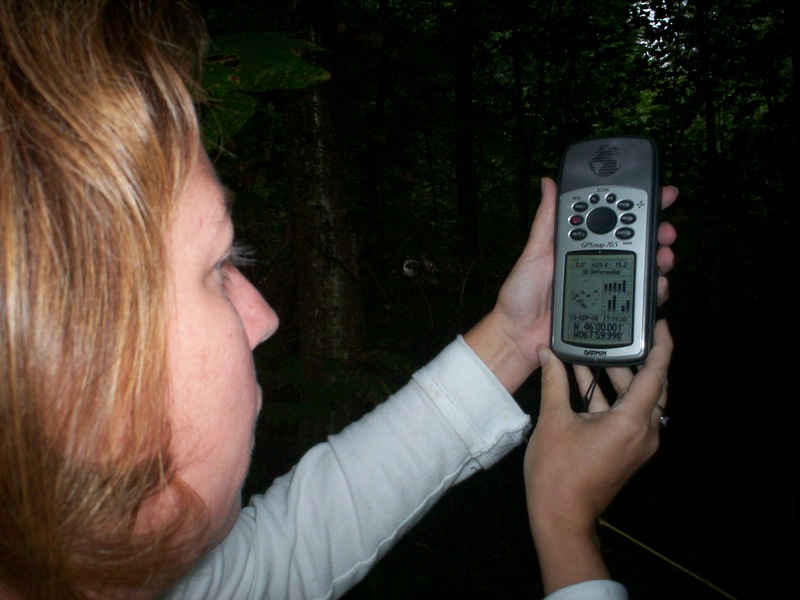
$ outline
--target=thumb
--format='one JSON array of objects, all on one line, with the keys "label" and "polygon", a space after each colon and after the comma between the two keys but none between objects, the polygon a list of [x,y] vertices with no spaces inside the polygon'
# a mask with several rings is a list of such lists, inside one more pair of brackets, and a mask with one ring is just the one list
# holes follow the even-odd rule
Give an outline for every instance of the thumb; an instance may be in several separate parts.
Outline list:
[{"label": "thumb", "polygon": [[555,181],[549,178],[545,177],[541,181],[541,199],[534,218],[529,236],[529,241],[535,246],[552,247],[555,231],[556,194],[557,188]]},{"label": "thumb", "polygon": [[543,345],[538,348],[538,356],[542,369],[541,384],[542,388],[540,414],[548,412],[557,412],[566,409],[571,411],[569,400],[569,386],[567,373],[563,363],[557,358],[547,346]]}]

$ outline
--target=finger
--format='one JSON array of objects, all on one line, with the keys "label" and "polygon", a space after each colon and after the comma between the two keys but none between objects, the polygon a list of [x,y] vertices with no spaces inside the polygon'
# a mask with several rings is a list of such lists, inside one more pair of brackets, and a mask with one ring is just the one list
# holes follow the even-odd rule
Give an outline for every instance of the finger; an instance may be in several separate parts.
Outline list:
[{"label": "finger", "polygon": [[625,394],[615,403],[615,407],[625,405],[633,407],[625,410],[632,410],[644,417],[651,417],[655,409],[656,403],[666,403],[667,373],[673,348],[673,342],[666,321],[660,320],[656,325],[654,335],[654,344],[643,366],[633,379]]},{"label": "finger", "polygon": [[670,246],[677,240],[677,232],[673,224],[668,221],[662,221],[659,225],[657,232],[657,237],[658,243],[662,246]]},{"label": "finger", "polygon": [[656,261],[659,272],[657,283],[657,303],[660,307],[669,297],[669,281],[664,275],[672,270],[674,266],[674,254],[670,248],[666,247],[661,247],[657,252],[656,257]]},{"label": "finger", "polygon": [[[666,416],[666,409],[668,398],[668,387],[666,381],[665,382],[662,389],[662,392],[657,401],[651,414],[651,424],[655,427],[661,425],[661,418]],[[666,425],[666,421],[662,424]]]},{"label": "finger", "polygon": [[663,246],[658,249],[656,256],[656,262],[660,273],[664,274],[670,271],[674,266],[674,253],[670,247]]},{"label": "finger", "polygon": [[664,276],[659,276],[657,283],[657,302],[658,306],[663,305],[669,298],[669,284],[668,279]]},{"label": "finger", "polygon": [[662,187],[661,209],[663,210],[673,204],[676,200],[679,194],[679,190],[676,186],[668,185]]},{"label": "finger", "polygon": [[541,188],[542,198],[552,200],[554,203],[555,201],[557,190],[557,186],[556,182],[552,178],[546,177],[542,177],[541,182]]},{"label": "finger", "polygon": [[541,199],[530,232],[529,241],[552,245],[554,236],[555,226],[556,184],[554,180],[544,176],[541,181]]},{"label": "finger", "polygon": [[547,346],[543,345],[538,350],[538,356],[542,368],[540,417],[546,414],[555,415],[566,412],[571,413],[571,407],[569,401],[569,384],[566,370],[563,364],[550,350]]},{"label": "finger", "polygon": [[546,247],[549,252],[555,236],[556,210],[556,182],[548,177],[542,177],[542,196],[534,217],[527,243],[523,251],[523,255],[528,254],[536,255],[542,253],[542,248]]},{"label": "finger", "polygon": [[605,369],[613,386],[618,395],[618,396],[628,389],[634,377],[634,372],[628,367],[612,367]]}]

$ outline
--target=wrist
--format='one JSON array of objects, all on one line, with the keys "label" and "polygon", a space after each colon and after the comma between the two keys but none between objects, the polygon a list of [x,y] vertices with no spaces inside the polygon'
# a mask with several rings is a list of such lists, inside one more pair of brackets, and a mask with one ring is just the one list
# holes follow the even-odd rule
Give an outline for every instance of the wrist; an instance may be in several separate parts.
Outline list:
[{"label": "wrist", "polygon": [[589,525],[566,522],[542,521],[535,523],[532,518],[531,528],[542,575],[545,594],[567,586],[591,580],[609,579],[610,575],[603,559],[594,524]]},{"label": "wrist", "polygon": [[495,312],[491,311],[464,335],[464,339],[476,355],[483,361],[509,393],[514,393],[539,365],[528,360],[518,347],[510,327],[501,323]]}]

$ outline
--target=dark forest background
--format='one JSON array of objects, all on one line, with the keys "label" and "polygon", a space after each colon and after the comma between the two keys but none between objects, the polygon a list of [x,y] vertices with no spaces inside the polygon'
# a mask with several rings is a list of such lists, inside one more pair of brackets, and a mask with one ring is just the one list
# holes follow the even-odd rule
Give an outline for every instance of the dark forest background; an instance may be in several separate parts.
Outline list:
[{"label": "dark forest background", "polygon": [[[797,190],[789,183],[797,171],[797,12],[779,0],[667,0],[651,1],[305,0],[268,2],[200,0],[214,42],[206,66],[209,101],[203,113],[207,143],[223,179],[236,195],[235,217],[240,237],[252,246],[256,263],[246,271],[281,316],[281,331],[255,354],[266,399],[247,493],[264,488],[313,444],[379,403],[457,334],[463,332],[492,307],[498,289],[521,249],[539,199],[539,177],[555,175],[565,145],[580,138],[617,133],[649,135],[660,146],[664,181],[680,187],[679,201],[664,214],[679,230],[670,299],[663,308],[677,344],[670,376],[670,422],[657,455],[622,492],[605,516],[599,532],[612,573],[628,586],[633,598],[770,598],[795,583],[800,475],[800,399],[791,370],[796,362],[797,314],[795,240]],[[520,449],[495,468],[460,485],[346,597],[364,599],[540,597],[542,588],[525,514]],[[516,396],[521,405],[536,416],[539,384],[534,376]],[[655,556],[625,535],[667,557]]]}]

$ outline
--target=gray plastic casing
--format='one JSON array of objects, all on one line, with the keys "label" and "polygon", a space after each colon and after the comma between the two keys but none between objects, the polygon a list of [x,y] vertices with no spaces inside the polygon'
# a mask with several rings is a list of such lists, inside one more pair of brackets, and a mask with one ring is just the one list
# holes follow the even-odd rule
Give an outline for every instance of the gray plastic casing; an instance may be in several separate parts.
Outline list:
[{"label": "gray plastic casing", "polygon": [[[619,136],[585,140],[571,144],[564,153],[559,170],[555,230],[555,267],[553,291],[551,345],[557,356],[566,362],[600,366],[633,365],[643,362],[652,345],[656,306],[657,267],[656,263],[658,215],[661,207],[659,161],[657,146],[650,138],[639,136]],[[565,298],[568,256],[577,257],[576,253],[585,254],[587,260],[613,260],[620,252],[634,253],[635,258],[632,308],[627,316],[633,320],[630,338],[622,341],[579,341],[567,339],[565,324],[570,317],[570,309]],[[608,231],[594,232],[587,225],[593,217],[611,218],[612,212],[617,221]],[[621,200],[630,200],[633,206],[627,210],[619,208]],[[581,225],[571,224],[569,220],[577,215],[585,219]],[[589,201],[593,194],[600,197],[596,204]],[[609,194],[615,194],[616,200],[612,202],[606,200]],[[585,210],[575,210],[581,203],[588,205]],[[622,214],[627,221],[633,219],[633,223],[621,223]],[[600,209],[602,213],[590,216],[592,212]],[[584,229],[583,233],[575,234],[576,229]]]}]

